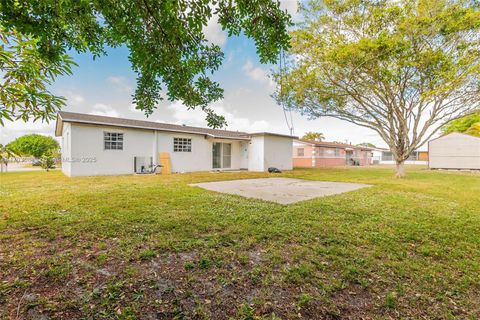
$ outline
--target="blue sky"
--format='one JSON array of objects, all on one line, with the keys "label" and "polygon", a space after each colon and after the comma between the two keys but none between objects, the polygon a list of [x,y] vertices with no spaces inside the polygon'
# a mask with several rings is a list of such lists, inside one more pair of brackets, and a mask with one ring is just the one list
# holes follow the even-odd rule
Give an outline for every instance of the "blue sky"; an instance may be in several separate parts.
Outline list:
[{"label": "blue sky", "polygon": [[[268,76],[276,66],[260,64],[258,59],[253,41],[244,37],[229,38],[212,19],[206,29],[207,39],[221,46],[225,54],[223,66],[212,76],[225,90],[224,99],[211,105],[215,110],[226,117],[229,129],[247,131],[266,131],[282,133],[289,133],[282,110],[271,97],[275,86]],[[131,96],[135,88],[135,74],[131,69],[126,48],[108,49],[108,55],[94,60],[90,54],[72,54],[79,66],[74,69],[72,76],[59,78],[52,87],[52,92],[67,97],[67,107],[62,110],[139,119],[146,119],[145,115],[133,109]],[[309,120],[304,116],[293,113],[294,134],[300,136],[307,131],[316,131],[323,132],[327,140],[346,141],[354,143],[369,142],[379,145],[384,145],[381,140],[373,131],[331,118]],[[205,126],[204,115],[201,111],[189,111],[179,102],[165,102],[161,103],[148,120],[200,126]],[[54,123],[26,123],[18,121],[0,128],[0,143],[6,143],[21,135],[34,132],[49,135],[54,135]],[[297,7],[295,0],[284,0],[282,5],[293,14]]]}]

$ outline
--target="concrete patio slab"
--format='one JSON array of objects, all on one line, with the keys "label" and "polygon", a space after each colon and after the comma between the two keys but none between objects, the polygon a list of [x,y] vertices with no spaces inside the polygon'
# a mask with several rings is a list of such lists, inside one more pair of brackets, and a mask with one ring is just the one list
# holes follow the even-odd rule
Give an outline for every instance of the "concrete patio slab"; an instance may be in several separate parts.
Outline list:
[{"label": "concrete patio slab", "polygon": [[284,204],[290,204],[319,197],[338,194],[356,190],[371,186],[366,184],[347,183],[339,182],[316,181],[287,178],[263,178],[257,179],[234,180],[213,182],[190,184],[190,186],[197,186],[208,190],[230,194],[238,195],[249,198],[254,198]]}]

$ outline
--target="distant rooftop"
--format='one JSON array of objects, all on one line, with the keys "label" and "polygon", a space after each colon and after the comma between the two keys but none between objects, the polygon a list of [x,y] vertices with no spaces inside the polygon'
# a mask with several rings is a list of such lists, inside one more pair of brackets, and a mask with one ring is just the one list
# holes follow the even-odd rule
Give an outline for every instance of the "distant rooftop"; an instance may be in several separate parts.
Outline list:
[{"label": "distant rooftop", "polygon": [[319,141],[302,139],[298,139],[297,142],[315,145],[316,146],[330,147],[343,148],[353,148],[365,150],[372,150],[374,149],[368,147],[360,146],[344,143],[335,142]]}]

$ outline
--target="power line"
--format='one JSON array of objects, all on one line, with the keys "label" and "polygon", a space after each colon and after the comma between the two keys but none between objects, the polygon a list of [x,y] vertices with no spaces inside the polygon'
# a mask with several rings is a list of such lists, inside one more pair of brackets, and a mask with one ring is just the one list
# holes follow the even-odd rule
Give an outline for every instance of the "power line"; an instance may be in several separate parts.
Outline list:
[{"label": "power line", "polygon": [[[290,110],[289,109],[290,119],[290,124],[289,122],[285,105],[285,101],[281,97],[279,102],[281,107],[282,107],[286,124],[291,136],[294,132],[293,121],[292,111]],[[284,71],[286,64],[285,58],[285,54],[283,49],[280,49],[279,56],[279,68],[280,68],[279,72],[280,76],[280,91],[282,91],[283,85],[283,81],[285,72]]]}]

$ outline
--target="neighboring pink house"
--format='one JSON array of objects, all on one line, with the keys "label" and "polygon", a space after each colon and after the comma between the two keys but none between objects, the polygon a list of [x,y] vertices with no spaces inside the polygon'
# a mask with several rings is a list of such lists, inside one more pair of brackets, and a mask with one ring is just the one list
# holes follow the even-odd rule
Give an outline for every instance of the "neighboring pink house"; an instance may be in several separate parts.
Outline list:
[{"label": "neighboring pink house", "polygon": [[347,144],[332,142],[324,142],[305,140],[295,140],[293,147],[293,163],[294,167],[330,167],[350,165],[358,165],[363,166],[371,164],[372,156],[372,149],[365,147],[361,147]]}]

